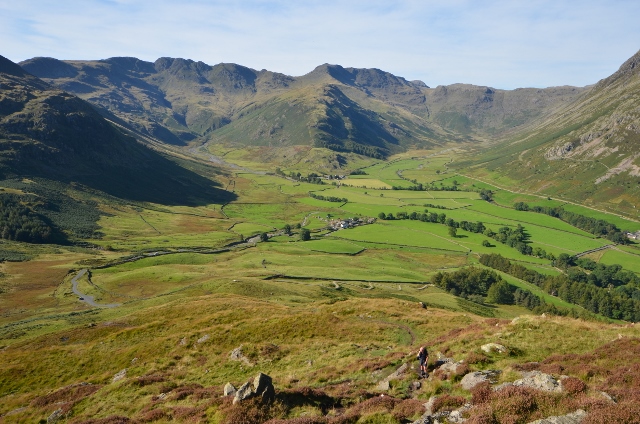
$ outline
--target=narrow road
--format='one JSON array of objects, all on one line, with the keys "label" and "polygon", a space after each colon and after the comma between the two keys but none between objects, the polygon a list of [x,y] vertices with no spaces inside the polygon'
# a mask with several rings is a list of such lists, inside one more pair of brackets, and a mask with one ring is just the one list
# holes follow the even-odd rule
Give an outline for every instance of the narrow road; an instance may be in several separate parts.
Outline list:
[{"label": "narrow road", "polygon": [[90,305],[91,306],[98,307],[111,308],[116,307],[122,304],[100,304],[95,302],[93,296],[83,294],[79,291],[78,286],[78,279],[85,275],[88,271],[88,269],[81,269],[75,277],[73,277],[71,281],[72,283],[72,289],[75,294],[78,295],[80,300]]}]

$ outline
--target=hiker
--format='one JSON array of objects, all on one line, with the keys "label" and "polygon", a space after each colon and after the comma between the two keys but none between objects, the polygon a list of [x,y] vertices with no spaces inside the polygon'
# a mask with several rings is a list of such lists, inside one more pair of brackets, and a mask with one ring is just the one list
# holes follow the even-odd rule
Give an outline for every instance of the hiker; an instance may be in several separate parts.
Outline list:
[{"label": "hiker", "polygon": [[427,347],[422,346],[419,350],[417,356],[417,358],[420,364],[420,376],[425,377],[428,375],[428,369],[427,371],[428,363],[428,352],[426,348]]}]

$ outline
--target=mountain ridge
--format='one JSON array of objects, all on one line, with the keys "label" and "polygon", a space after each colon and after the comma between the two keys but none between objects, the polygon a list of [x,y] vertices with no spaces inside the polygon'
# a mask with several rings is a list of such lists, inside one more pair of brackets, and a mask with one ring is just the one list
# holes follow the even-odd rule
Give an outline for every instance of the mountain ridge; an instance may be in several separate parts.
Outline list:
[{"label": "mountain ridge", "polygon": [[[256,137],[246,133],[229,139],[224,132],[220,138],[215,133],[232,122],[242,120],[249,110],[257,110],[284,99],[305,99],[307,112],[297,118],[305,122],[290,124],[297,128],[308,127],[306,131],[282,129],[288,144],[334,146],[337,150],[368,151],[374,156],[385,157],[397,151],[392,144],[370,149],[371,140],[358,135],[371,134],[371,128],[377,128],[375,139],[386,139],[389,135],[378,129],[390,126],[397,132],[398,142],[404,150],[410,146],[427,147],[449,142],[480,141],[522,124],[556,106],[581,94],[581,88],[535,90],[543,100],[540,104],[529,102],[518,116],[520,97],[530,97],[531,88],[508,95],[516,111],[515,118],[501,106],[494,110],[491,98],[488,103],[482,94],[448,97],[441,86],[431,90],[424,82],[412,82],[376,68],[366,69],[327,64],[320,65],[305,75],[295,77],[264,70],[258,71],[241,65],[222,63],[213,66],[187,59],[162,57],[152,63],[130,58],[113,58],[96,61],[64,61],[51,67],[51,59],[35,58],[22,62],[21,66],[51,83],[71,92],[123,119],[140,132],[172,144],[184,145],[198,139],[204,142],[245,144]],[[342,113],[330,114],[322,103],[323,94],[330,85],[336,86],[328,91],[338,95],[335,88],[367,112],[366,119],[353,121]],[[319,120],[341,120],[340,124],[329,127],[317,126],[318,114],[324,115]],[[272,137],[258,137],[258,145],[273,143]],[[353,128],[353,131],[331,133],[330,129]],[[457,87],[451,87],[454,93],[462,93]],[[68,70],[69,65],[75,69],[75,76]],[[490,89],[497,94],[505,90]],[[480,102],[486,103],[483,108],[476,105]],[[47,66],[57,71],[44,71]],[[475,115],[468,112],[475,109]]]},{"label": "mountain ridge", "polygon": [[[86,101],[46,83],[26,72],[6,58],[0,56],[0,171],[4,178],[28,178],[35,177],[64,182],[77,182],[120,198],[139,201],[164,201],[192,204],[199,198],[210,196],[211,201],[233,197],[216,187],[213,182],[182,167],[141,144],[109,123]],[[175,196],[168,195],[167,190],[173,191]]]}]

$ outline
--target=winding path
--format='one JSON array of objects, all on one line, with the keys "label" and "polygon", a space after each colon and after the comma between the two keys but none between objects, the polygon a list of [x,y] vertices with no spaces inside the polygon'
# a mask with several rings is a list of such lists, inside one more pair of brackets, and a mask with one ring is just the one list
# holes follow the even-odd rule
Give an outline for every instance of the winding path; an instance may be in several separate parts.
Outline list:
[{"label": "winding path", "polygon": [[79,300],[83,301],[91,306],[98,307],[111,308],[116,307],[122,305],[117,303],[111,304],[100,304],[95,302],[93,296],[87,295],[80,292],[78,288],[78,279],[85,275],[88,271],[88,269],[84,269],[80,270],[76,276],[72,278],[71,283],[72,281],[72,290],[75,294],[79,296]]}]

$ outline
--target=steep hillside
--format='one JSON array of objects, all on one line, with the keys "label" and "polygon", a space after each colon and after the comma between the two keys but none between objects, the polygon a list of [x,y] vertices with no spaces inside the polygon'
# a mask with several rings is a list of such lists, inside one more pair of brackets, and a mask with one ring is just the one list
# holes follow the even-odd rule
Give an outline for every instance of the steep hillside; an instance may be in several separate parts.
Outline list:
[{"label": "steep hillside", "polygon": [[565,196],[570,199],[594,203],[606,203],[611,209],[638,217],[637,208],[640,204],[640,51],[620,67],[617,72],[593,86],[577,101],[563,108],[546,120],[529,127],[526,133],[511,138],[504,143],[495,146],[484,155],[479,166],[505,175],[520,182],[529,189],[547,194]]},{"label": "steep hillside", "polygon": [[141,133],[178,146],[196,139],[202,142],[265,146],[307,145],[382,157],[413,147],[422,148],[449,142],[477,141],[503,133],[552,112],[555,108],[577,98],[583,90],[571,87],[506,91],[482,87],[459,85],[431,89],[421,81],[409,81],[377,69],[360,69],[324,64],[302,77],[292,77],[264,70],[258,71],[233,64],[210,65],[183,59],[161,58],[152,63],[132,58],[114,58],[97,61],[61,61],[49,58],[34,58],[20,64],[28,71],[99,106],[105,114],[115,117]]},{"label": "steep hillside", "polygon": [[[214,183],[180,166],[138,143],[131,137],[125,135],[104,119],[91,105],[75,96],[50,86],[1,56],[0,59],[0,169],[3,179],[41,178],[52,181],[66,182],[76,182],[120,198],[142,201],[158,201],[181,204],[211,203],[228,199],[231,195],[214,187]],[[57,75],[73,73],[72,69],[63,63],[55,62],[59,67],[53,67],[50,72]]]}]

